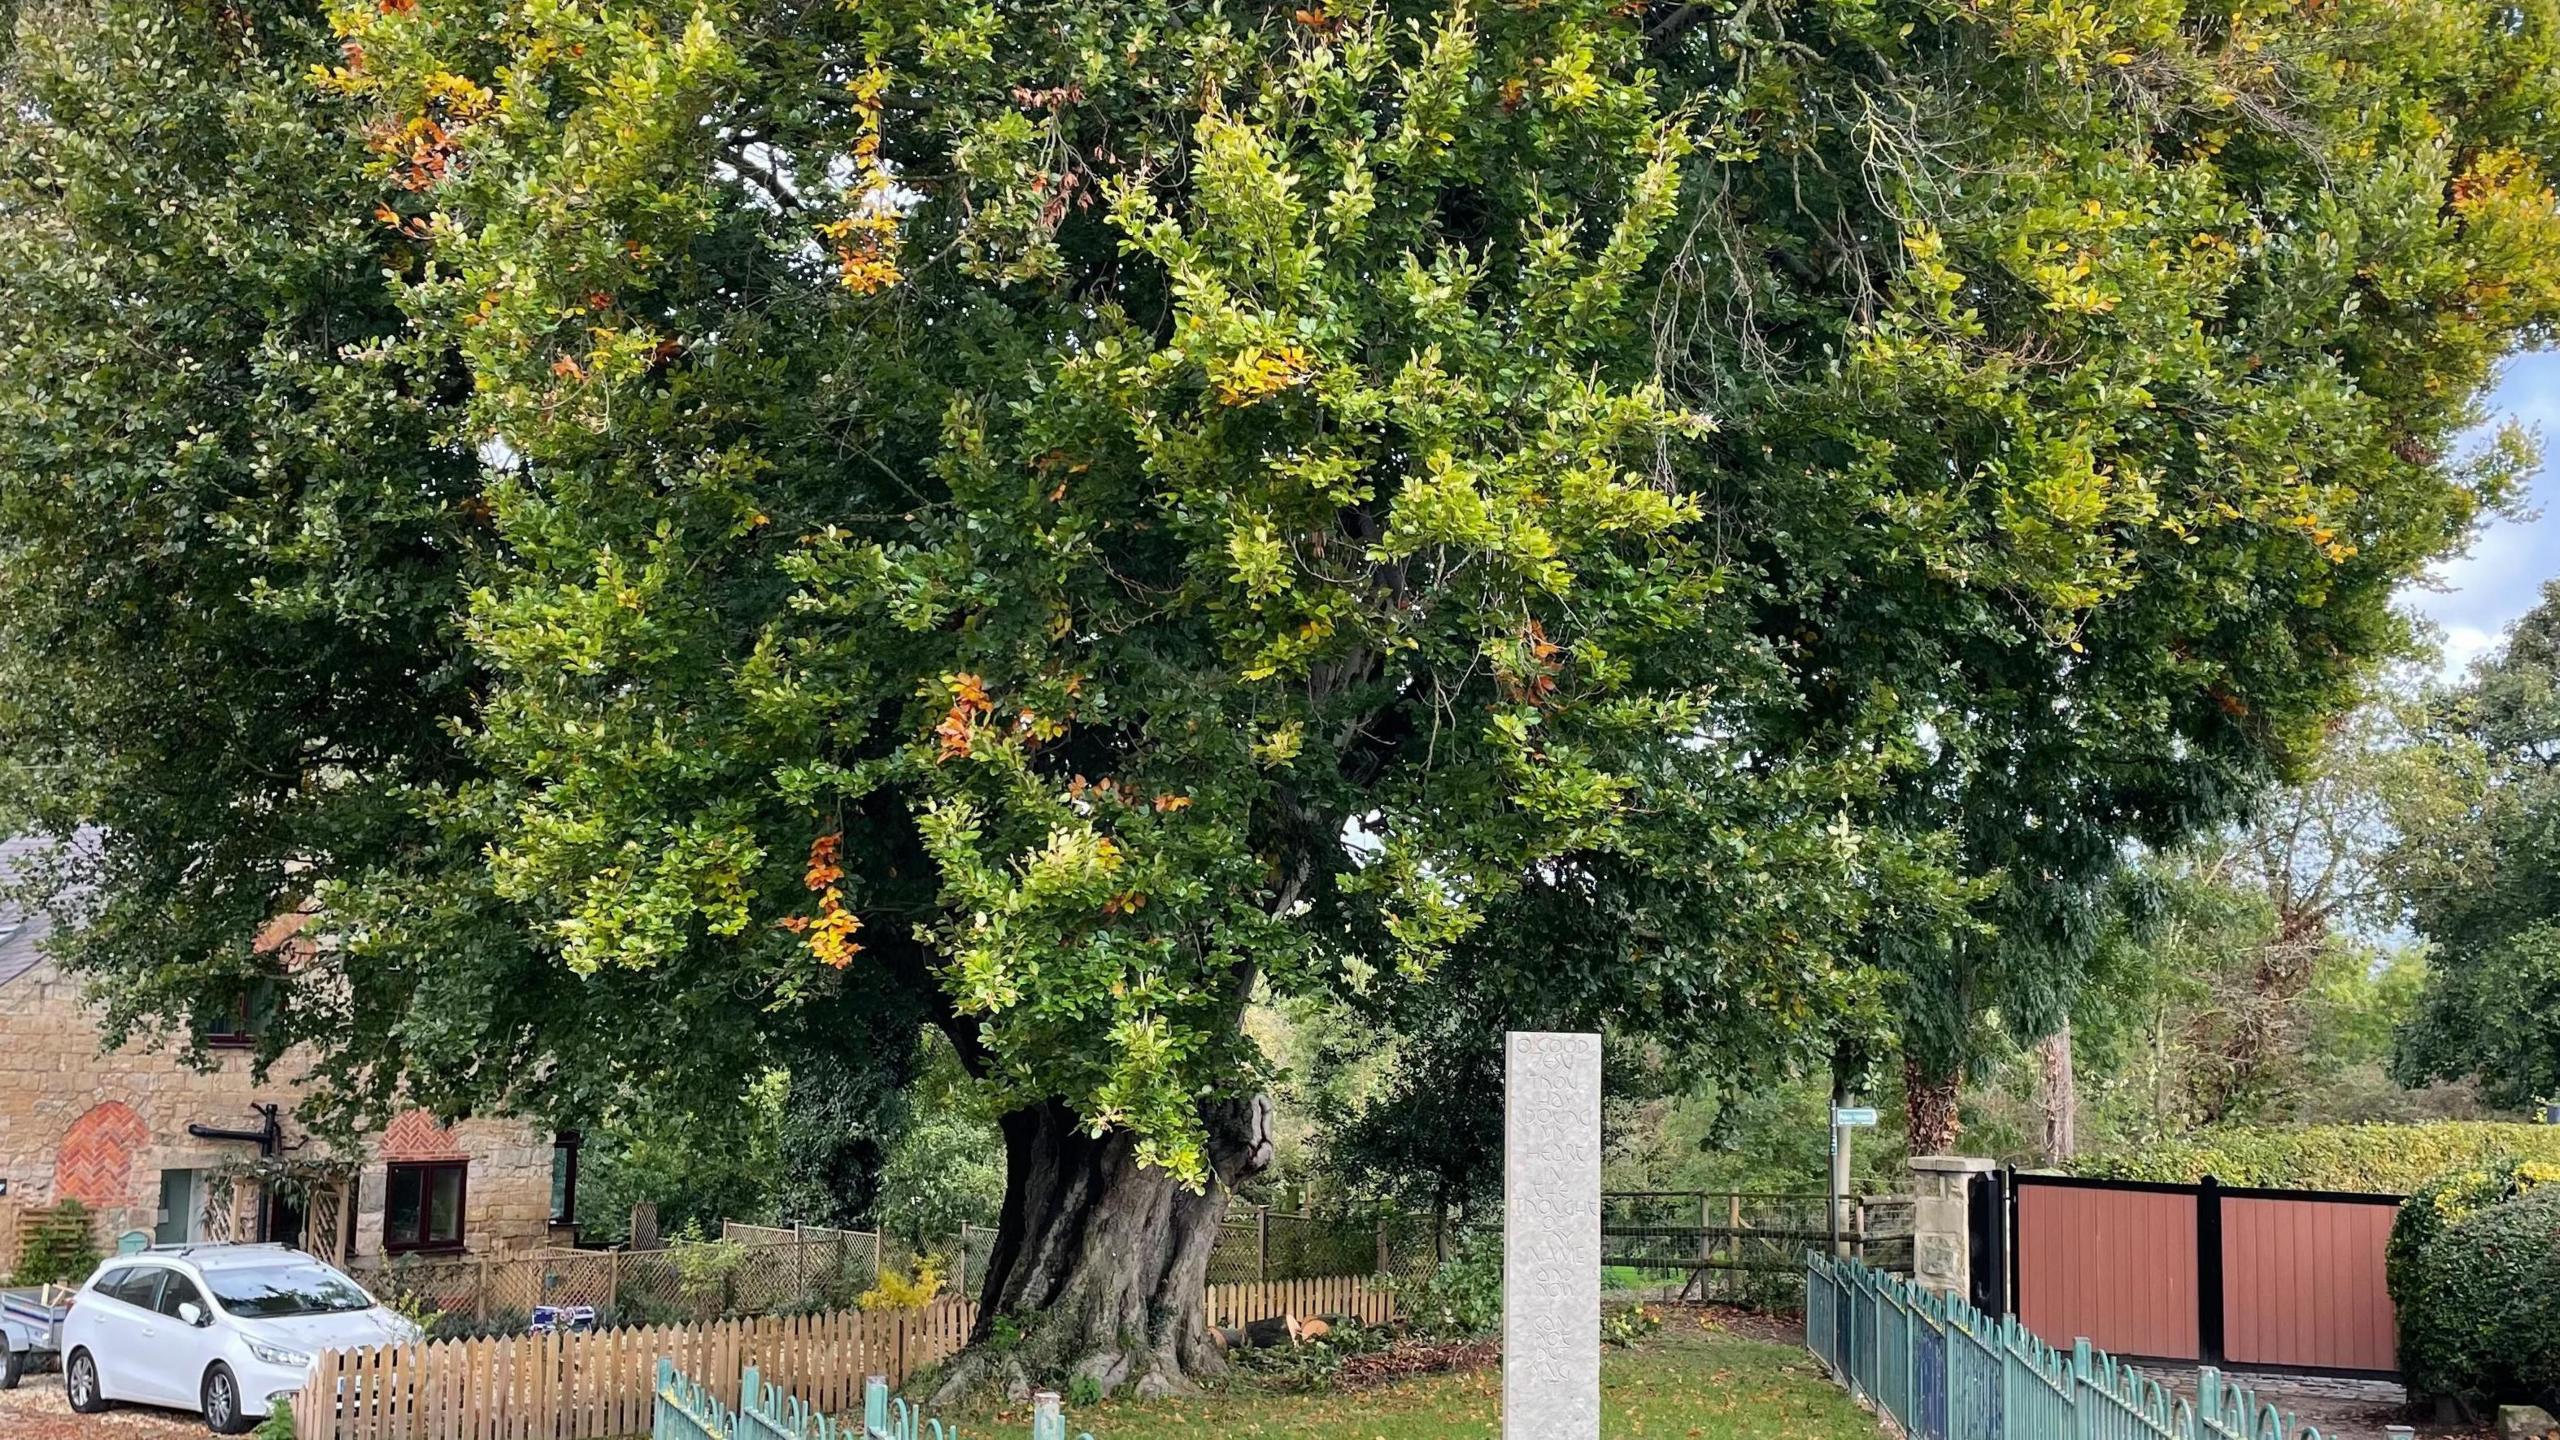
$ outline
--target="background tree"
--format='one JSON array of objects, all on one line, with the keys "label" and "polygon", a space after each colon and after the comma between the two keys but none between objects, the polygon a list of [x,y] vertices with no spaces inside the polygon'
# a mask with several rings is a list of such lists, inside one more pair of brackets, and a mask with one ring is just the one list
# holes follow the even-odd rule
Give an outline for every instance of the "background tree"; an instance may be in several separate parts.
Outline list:
[{"label": "background tree", "polygon": [[2560,809],[2560,588],[2546,585],[2541,603],[2516,623],[2501,653],[2477,663],[2467,683],[2438,698],[2429,715],[2420,756],[2442,783],[2440,790],[2418,790],[2396,815],[2402,834],[2395,877],[2415,927],[2432,942],[2431,969],[2415,1014],[2400,1034],[2394,1070],[2406,1084],[2476,1077],[2486,1098],[2501,1107],[2530,1108],[2560,1097],[2560,871],[2552,838]]}]

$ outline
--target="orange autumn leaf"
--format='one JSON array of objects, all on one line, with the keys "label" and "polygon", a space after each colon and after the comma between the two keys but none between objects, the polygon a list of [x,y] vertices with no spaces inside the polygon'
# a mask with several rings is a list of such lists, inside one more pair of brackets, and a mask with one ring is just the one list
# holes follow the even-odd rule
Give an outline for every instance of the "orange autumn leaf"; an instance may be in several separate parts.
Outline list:
[{"label": "orange autumn leaf", "polygon": [[860,918],[842,906],[838,892],[830,890],[822,897],[819,917],[808,929],[806,942],[813,955],[823,963],[840,970],[848,967],[854,955],[864,948],[851,937],[861,928]]},{"label": "orange autumn leaf", "polygon": [[953,697],[950,707],[933,732],[939,741],[938,759],[945,761],[967,757],[979,722],[992,711],[992,703],[980,677],[971,673],[960,673],[944,677]]},{"label": "orange autumn leaf", "polygon": [[833,832],[819,837],[811,843],[804,878],[805,887],[814,892],[824,892],[843,876],[844,872],[839,862],[842,832]]}]

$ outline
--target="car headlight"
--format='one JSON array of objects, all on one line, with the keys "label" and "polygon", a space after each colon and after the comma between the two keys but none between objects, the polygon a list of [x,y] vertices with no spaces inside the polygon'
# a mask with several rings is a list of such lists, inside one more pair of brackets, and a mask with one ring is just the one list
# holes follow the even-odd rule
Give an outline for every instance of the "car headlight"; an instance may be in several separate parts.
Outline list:
[{"label": "car headlight", "polygon": [[254,1357],[264,1363],[280,1366],[308,1366],[313,1358],[308,1353],[251,1339],[248,1343]]}]

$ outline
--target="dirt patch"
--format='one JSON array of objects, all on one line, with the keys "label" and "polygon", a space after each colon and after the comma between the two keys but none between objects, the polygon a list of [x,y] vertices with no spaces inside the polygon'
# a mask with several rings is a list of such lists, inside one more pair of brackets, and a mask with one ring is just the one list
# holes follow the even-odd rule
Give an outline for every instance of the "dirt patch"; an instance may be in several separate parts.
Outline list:
[{"label": "dirt patch", "polygon": [[0,1392],[0,1435],[12,1440],[187,1440],[196,1440],[207,1433],[200,1418],[178,1412],[121,1406],[96,1415],[80,1415],[70,1411],[57,1374],[28,1375],[18,1390]]},{"label": "dirt patch", "polygon": [[1707,1330],[1721,1332],[1752,1340],[1801,1347],[1805,1338],[1802,1316],[1797,1314],[1771,1312],[1718,1304],[1666,1304],[1655,1307],[1664,1311],[1667,1322],[1675,1318]]},{"label": "dirt patch", "polygon": [[[1497,1336],[1467,1340],[1401,1339],[1381,1350],[1344,1357],[1336,1382],[1345,1391],[1369,1389],[1418,1376],[1489,1369],[1500,1364],[1501,1346]],[[1802,1317],[1764,1312],[1726,1305],[1650,1302],[1646,1306],[1661,1315],[1664,1328],[1727,1334],[1745,1339],[1789,1346],[1802,1345]]]}]

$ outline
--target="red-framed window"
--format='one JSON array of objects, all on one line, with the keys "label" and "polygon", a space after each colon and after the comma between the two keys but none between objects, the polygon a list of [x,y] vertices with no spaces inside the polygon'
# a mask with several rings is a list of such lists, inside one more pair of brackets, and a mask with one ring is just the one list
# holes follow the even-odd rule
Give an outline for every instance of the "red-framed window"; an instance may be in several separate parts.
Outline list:
[{"label": "red-framed window", "polygon": [[253,1044],[256,1038],[250,996],[244,991],[234,998],[224,1015],[210,1026],[205,1037],[205,1045],[218,1048],[245,1048]]},{"label": "red-framed window", "polygon": [[468,1167],[466,1160],[397,1162],[387,1165],[383,1239],[385,1252],[451,1251],[463,1249]]}]

